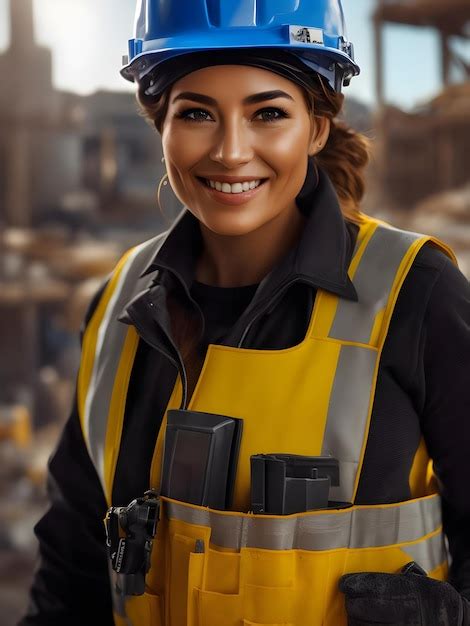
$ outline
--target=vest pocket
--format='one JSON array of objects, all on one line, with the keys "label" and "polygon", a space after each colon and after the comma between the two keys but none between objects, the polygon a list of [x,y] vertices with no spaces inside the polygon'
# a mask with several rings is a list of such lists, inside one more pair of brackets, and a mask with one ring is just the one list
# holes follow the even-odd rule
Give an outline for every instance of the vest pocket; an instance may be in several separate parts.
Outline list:
[{"label": "vest pocket", "polygon": [[160,597],[149,593],[145,593],[141,596],[129,596],[126,600],[126,610],[127,616],[133,626],[163,626],[164,622],[162,611],[163,609],[163,604]]},{"label": "vest pocket", "polygon": [[296,564],[297,554],[295,550],[270,550],[255,548],[243,548],[241,551],[241,562],[242,578],[246,585],[257,585],[263,588],[288,588],[294,586],[296,579]]},{"label": "vest pocket", "polygon": [[199,619],[198,626],[242,626],[243,606],[243,599],[241,595],[237,594],[224,594],[222,593],[198,590],[198,617]]},{"label": "vest pocket", "polygon": [[294,587],[267,587],[247,584],[244,588],[244,618],[257,624],[287,624],[293,622],[294,600]]},{"label": "vest pocket", "polygon": [[344,570],[346,550],[335,550],[315,551],[297,550],[297,610],[295,624],[301,624],[329,626],[347,626],[347,621],[343,597],[338,590],[338,582]]},{"label": "vest pocket", "polygon": [[191,615],[194,608],[194,595],[192,590],[201,585],[204,557],[204,553],[195,553],[195,539],[175,533],[170,536],[169,554],[169,567],[167,573],[166,587],[169,606],[169,616],[172,626],[185,626],[191,623]]},{"label": "vest pocket", "polygon": [[278,624],[286,625],[293,624],[294,596],[294,589],[282,587],[260,587],[256,585],[245,585],[243,594],[218,593],[214,591],[208,591],[198,590],[198,615],[199,621],[198,626],[241,626],[245,624],[250,624],[274,626]]},{"label": "vest pocket", "polygon": [[207,555],[207,564],[206,575],[204,583],[204,589],[209,591],[216,592],[223,594],[238,594],[240,585],[240,568],[241,556],[239,552],[234,552],[222,551],[209,548]]},{"label": "vest pocket", "polygon": [[197,596],[197,626],[243,626],[309,625],[347,626],[343,599],[337,590],[337,583],[344,569],[345,550],[313,552],[302,550],[268,550],[243,547],[239,553],[217,551],[209,548],[207,555],[208,560],[203,585],[194,591]]},{"label": "vest pocket", "polygon": [[188,581],[187,610],[187,626],[197,626],[198,588],[201,588],[204,566],[205,555],[202,553],[191,553],[189,558]]},{"label": "vest pocket", "polygon": [[287,626],[293,623],[293,610],[294,588],[266,587],[251,585],[245,585],[243,594],[226,594],[201,590],[198,590],[198,626],[226,626],[259,625],[274,626],[278,625]]}]

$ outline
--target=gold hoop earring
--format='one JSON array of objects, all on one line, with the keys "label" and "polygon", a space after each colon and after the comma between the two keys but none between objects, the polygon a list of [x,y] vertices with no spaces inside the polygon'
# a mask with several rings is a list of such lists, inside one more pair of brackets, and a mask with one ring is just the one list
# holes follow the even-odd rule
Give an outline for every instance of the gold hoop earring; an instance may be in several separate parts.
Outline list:
[{"label": "gold hoop earring", "polygon": [[158,186],[157,193],[157,200],[160,211],[164,218],[170,222],[171,222],[171,218],[166,214],[161,204],[160,198],[162,186],[166,186],[168,184],[168,180],[164,179],[168,179],[168,175],[166,172],[160,181],[160,182]]},{"label": "gold hoop earring", "polygon": [[[164,163],[165,163],[165,157],[162,157],[161,162]],[[167,185],[168,183],[168,182],[166,179],[163,183],[163,185]],[[166,172],[163,178],[168,178],[168,176]]]}]

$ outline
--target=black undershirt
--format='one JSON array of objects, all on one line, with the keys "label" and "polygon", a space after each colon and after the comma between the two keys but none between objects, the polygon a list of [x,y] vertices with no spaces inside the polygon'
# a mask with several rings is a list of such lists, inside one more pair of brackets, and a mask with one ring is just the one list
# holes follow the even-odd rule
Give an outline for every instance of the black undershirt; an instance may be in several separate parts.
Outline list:
[{"label": "black undershirt", "polygon": [[199,355],[204,358],[208,345],[220,343],[240,317],[251,301],[258,287],[258,284],[238,287],[217,287],[194,281],[191,290],[191,296],[196,301],[204,315],[205,323],[204,335],[198,347]]}]

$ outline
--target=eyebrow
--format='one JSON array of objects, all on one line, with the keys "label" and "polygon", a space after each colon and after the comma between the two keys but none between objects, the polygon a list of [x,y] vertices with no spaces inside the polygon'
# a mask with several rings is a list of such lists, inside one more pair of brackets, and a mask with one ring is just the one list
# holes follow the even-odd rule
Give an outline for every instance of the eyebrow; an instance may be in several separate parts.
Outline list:
[{"label": "eyebrow", "polygon": [[[281,90],[272,90],[249,95],[242,101],[244,105],[254,104],[268,100],[279,98],[285,98],[294,101],[294,98],[287,93]],[[179,100],[185,99],[209,105],[216,106],[217,101],[211,97],[193,92],[186,91],[181,93],[173,99],[172,104]]]}]

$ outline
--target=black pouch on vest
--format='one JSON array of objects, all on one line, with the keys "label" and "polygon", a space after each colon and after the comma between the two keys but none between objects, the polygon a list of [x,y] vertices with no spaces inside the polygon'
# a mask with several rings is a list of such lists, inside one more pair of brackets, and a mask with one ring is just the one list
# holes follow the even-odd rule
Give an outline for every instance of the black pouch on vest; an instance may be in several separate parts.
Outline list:
[{"label": "black pouch on vest", "polygon": [[230,508],[232,499],[240,444],[243,420],[222,415],[184,410],[168,410],[161,487],[161,494],[170,498],[198,505],[224,510]]},{"label": "black pouch on vest", "polygon": [[285,515],[332,507],[337,509],[338,503],[329,502],[330,485],[339,486],[339,465],[338,460],[330,456],[311,457],[299,455],[279,454],[260,454],[251,456],[251,510],[255,513],[259,513],[275,515]]}]

